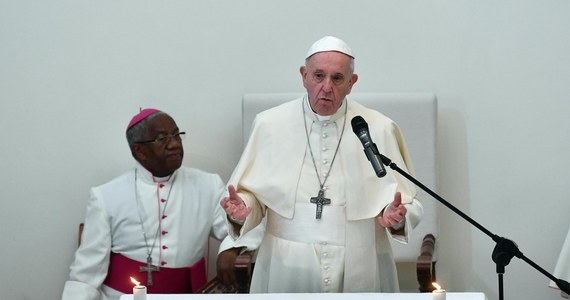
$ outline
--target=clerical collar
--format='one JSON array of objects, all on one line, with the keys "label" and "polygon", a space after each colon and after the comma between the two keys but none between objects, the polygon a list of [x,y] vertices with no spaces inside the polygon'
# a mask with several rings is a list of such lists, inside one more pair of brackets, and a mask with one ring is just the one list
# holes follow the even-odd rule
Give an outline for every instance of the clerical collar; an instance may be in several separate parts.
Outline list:
[{"label": "clerical collar", "polygon": [[308,96],[309,95],[305,94],[304,99],[305,113],[311,120],[321,122],[329,121],[331,122],[335,122],[343,116],[344,114],[345,109],[344,108],[347,104],[347,102],[346,97],[343,101],[340,107],[339,108],[333,115],[329,116],[322,116],[314,112],[310,105],[309,101]]},{"label": "clerical collar", "polygon": [[137,161],[135,167],[137,170],[138,176],[143,182],[148,183],[161,183],[168,182],[174,175],[177,171],[177,170],[172,174],[168,176],[164,177],[156,177],[152,175],[152,173],[145,168],[138,162]]}]

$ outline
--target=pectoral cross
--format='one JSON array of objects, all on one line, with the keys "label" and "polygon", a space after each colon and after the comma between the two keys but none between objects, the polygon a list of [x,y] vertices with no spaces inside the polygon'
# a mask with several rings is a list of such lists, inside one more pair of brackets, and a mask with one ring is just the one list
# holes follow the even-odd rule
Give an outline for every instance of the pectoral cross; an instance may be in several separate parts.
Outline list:
[{"label": "pectoral cross", "polygon": [[325,198],[324,195],[324,191],[322,188],[319,192],[317,197],[312,197],[310,200],[311,203],[315,203],[316,205],[316,219],[321,219],[323,205],[326,205],[331,204],[331,200],[329,198]]},{"label": "pectoral cross", "polygon": [[142,266],[139,267],[139,272],[147,272],[147,286],[151,286],[153,285],[152,272],[157,271],[157,273],[161,269],[157,266],[152,265],[152,257],[149,255],[147,258],[147,265],[146,267]]}]

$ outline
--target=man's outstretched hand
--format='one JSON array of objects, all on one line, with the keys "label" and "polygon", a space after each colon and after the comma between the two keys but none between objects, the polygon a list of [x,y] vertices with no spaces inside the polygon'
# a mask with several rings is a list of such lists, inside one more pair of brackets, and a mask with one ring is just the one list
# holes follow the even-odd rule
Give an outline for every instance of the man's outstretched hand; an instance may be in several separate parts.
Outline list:
[{"label": "man's outstretched hand", "polygon": [[405,221],[405,217],[407,210],[405,206],[401,202],[401,192],[396,192],[394,199],[386,209],[385,207],[383,214],[377,217],[378,223],[382,226],[387,228],[389,227],[393,227],[399,223]]},{"label": "man's outstretched hand", "polygon": [[252,209],[247,207],[242,199],[238,195],[233,185],[229,185],[228,188],[229,195],[223,198],[220,203],[226,212],[230,220],[239,223],[243,223],[251,211]]}]

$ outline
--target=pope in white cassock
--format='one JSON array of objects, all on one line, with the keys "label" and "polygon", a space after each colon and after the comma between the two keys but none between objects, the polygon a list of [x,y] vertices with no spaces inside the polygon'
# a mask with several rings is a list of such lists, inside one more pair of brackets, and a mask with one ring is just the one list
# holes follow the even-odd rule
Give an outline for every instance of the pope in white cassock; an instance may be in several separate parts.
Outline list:
[{"label": "pope in white cassock", "polygon": [[266,230],[258,253],[250,290],[252,293],[281,292],[398,292],[399,288],[389,237],[406,243],[413,228],[420,222],[424,210],[416,197],[416,188],[404,178],[392,172],[379,179],[363,152],[363,147],[357,136],[351,133],[350,122],[356,116],[361,116],[368,122],[371,137],[378,145],[379,150],[406,172],[413,172],[403,136],[397,124],[379,112],[367,108],[346,98],[359,77],[354,72],[354,57],[348,45],[340,39],[328,36],[314,43],[310,48],[300,72],[307,95],[268,110],[257,115],[245,150],[229,182],[228,193],[221,203],[228,215],[231,236],[237,238],[254,228],[266,217]]},{"label": "pope in white cassock", "polygon": [[[127,128],[127,139],[133,156],[137,162],[134,168],[120,176],[100,186],[92,188],[90,199],[88,203],[82,240],[72,264],[69,279],[65,284],[62,299],[78,300],[83,299],[118,299],[123,294],[132,293],[134,284],[130,280],[131,276],[147,288],[149,293],[191,293],[206,283],[206,268],[204,258],[207,252],[207,242],[209,235],[219,240],[227,236],[226,216],[219,203],[226,187],[218,175],[182,166],[183,154],[182,136],[186,133],[180,132],[175,122],[168,114],[154,109],[145,109],[133,117]],[[227,265],[233,265],[239,249],[235,248],[219,254],[218,261],[228,259]],[[220,251],[239,246],[239,241],[222,244]],[[223,270],[217,269],[220,277]]]}]

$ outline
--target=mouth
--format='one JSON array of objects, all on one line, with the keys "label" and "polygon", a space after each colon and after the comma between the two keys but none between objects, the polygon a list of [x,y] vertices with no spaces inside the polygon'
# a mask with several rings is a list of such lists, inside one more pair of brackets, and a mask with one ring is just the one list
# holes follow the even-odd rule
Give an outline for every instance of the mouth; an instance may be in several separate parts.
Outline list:
[{"label": "mouth", "polygon": [[182,153],[171,153],[173,154],[168,154],[167,157],[168,160],[181,160],[182,158]]}]

